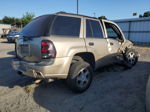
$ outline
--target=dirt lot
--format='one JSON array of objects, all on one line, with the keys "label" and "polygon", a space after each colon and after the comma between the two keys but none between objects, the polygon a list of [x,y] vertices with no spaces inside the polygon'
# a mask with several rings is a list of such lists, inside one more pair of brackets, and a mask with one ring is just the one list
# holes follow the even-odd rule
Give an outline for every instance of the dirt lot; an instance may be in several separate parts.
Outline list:
[{"label": "dirt lot", "polygon": [[38,85],[33,84],[33,79],[25,76],[20,76],[16,74],[13,70],[11,66],[11,60],[14,55],[14,44],[9,44],[5,42],[1,42],[0,45],[0,112],[48,112],[46,111],[55,112],[80,112],[78,111],[85,112],[145,112],[145,92],[148,75],[150,72],[150,47],[135,47],[141,55],[140,59],[136,66],[129,70],[126,70],[122,67],[118,65],[114,65],[100,70],[95,72],[94,78],[92,84],[89,89],[85,92],[81,94],[75,94],[69,90],[63,80],[54,81],[48,84],[43,83]]}]

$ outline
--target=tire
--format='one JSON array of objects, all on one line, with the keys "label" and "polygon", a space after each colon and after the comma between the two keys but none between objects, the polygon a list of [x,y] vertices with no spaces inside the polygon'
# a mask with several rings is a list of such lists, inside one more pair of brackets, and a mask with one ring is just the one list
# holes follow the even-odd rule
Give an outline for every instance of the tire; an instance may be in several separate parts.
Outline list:
[{"label": "tire", "polygon": [[133,49],[127,49],[125,53],[124,54],[124,65],[128,68],[130,69],[131,68],[135,65],[136,65],[136,64],[138,60],[138,53]]},{"label": "tire", "polygon": [[83,92],[88,89],[92,81],[93,71],[89,63],[88,63],[84,61],[78,61],[74,63],[73,63],[70,68],[68,77],[67,78],[67,84],[72,91],[80,93]]}]

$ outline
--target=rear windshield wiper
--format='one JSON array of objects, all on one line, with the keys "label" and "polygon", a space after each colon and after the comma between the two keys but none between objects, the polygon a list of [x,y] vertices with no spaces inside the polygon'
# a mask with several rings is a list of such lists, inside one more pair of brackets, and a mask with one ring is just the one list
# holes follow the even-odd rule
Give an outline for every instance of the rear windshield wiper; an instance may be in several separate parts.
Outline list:
[{"label": "rear windshield wiper", "polygon": [[23,36],[23,40],[25,41],[32,40],[33,37],[36,37],[34,36]]}]

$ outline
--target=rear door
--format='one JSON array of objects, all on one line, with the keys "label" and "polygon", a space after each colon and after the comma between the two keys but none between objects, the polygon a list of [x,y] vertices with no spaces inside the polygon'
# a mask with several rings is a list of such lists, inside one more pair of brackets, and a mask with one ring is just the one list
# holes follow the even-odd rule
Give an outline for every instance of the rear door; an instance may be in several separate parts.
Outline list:
[{"label": "rear door", "polygon": [[96,63],[96,68],[97,68],[106,64],[107,63],[106,61],[108,53],[109,55],[107,44],[106,38],[105,40],[104,36],[103,29],[101,25],[99,20],[95,19],[90,19],[86,18],[85,21],[85,33],[86,41],[87,51],[89,52],[93,52],[95,57]]}]

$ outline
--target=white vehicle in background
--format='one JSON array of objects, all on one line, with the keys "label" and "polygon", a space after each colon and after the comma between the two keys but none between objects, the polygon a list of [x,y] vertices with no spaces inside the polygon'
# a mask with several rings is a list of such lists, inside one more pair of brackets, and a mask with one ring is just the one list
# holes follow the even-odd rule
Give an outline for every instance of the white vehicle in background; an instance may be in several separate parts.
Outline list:
[{"label": "white vehicle in background", "polygon": [[11,25],[9,24],[0,24],[0,37],[6,37],[6,36],[9,32],[10,28],[11,30]]}]

